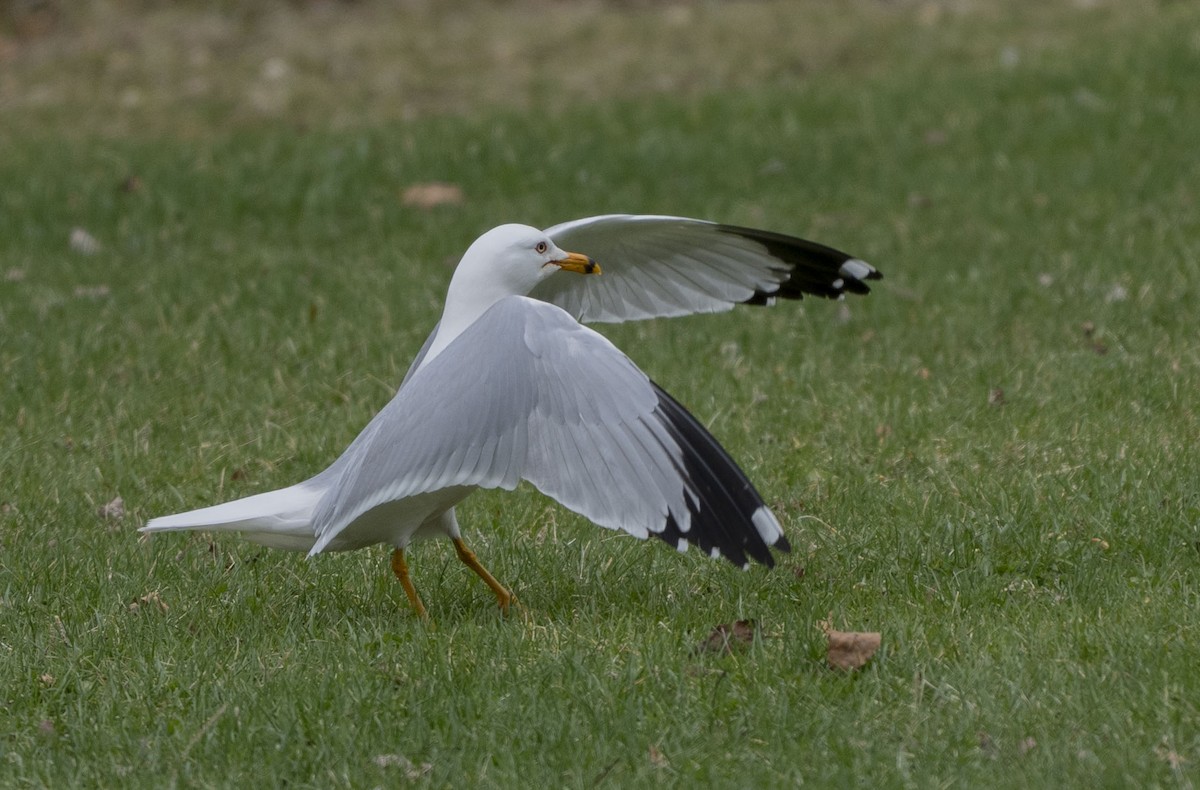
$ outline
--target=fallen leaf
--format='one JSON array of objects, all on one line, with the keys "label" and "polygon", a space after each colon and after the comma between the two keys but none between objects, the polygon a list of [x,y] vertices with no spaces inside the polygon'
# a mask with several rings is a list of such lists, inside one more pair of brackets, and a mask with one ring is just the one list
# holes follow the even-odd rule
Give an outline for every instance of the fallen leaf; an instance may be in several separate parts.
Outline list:
[{"label": "fallen leaf", "polygon": [[450,205],[461,205],[464,201],[464,193],[459,185],[442,182],[429,182],[410,186],[405,189],[402,195],[402,203],[407,206],[428,210],[439,206]]},{"label": "fallen leaf", "polygon": [[1025,755],[1030,751],[1037,747],[1037,740],[1031,737],[1027,737],[1018,743],[1018,750],[1021,755]]},{"label": "fallen leaf", "polygon": [[1002,406],[1005,402],[1005,394],[1002,388],[997,387],[990,390],[988,396],[988,405],[993,406]]},{"label": "fallen leaf", "polygon": [[756,623],[752,620],[740,620],[735,622],[716,626],[710,634],[696,646],[695,653],[711,653],[732,654],[734,648],[752,644],[756,630]]},{"label": "fallen leaf", "polygon": [[49,687],[54,685],[56,680],[54,676],[48,673],[43,673],[39,678],[40,682],[45,686]]},{"label": "fallen leaf", "polygon": [[923,380],[929,380],[931,377],[931,371],[926,367],[920,367],[917,372],[917,376]]},{"label": "fallen leaf", "polygon": [[873,656],[881,645],[881,634],[877,632],[844,632],[828,629],[826,633],[828,641],[827,662],[832,669],[853,670],[863,667]]},{"label": "fallen leaf", "polygon": [[651,743],[648,754],[650,763],[656,767],[665,767],[669,765],[669,761],[663,753],[655,745]]},{"label": "fallen leaf", "polygon": [[159,612],[165,613],[169,610],[169,606],[161,598],[157,591],[151,591],[130,603],[128,608],[130,612],[138,612],[144,607],[157,608]]},{"label": "fallen leaf", "polygon": [[69,238],[69,245],[72,250],[83,254],[90,255],[99,251],[101,246],[98,240],[81,227],[76,227],[71,230]]},{"label": "fallen leaf", "polygon": [[126,513],[122,496],[118,496],[98,509],[98,514],[102,519],[111,520],[123,519]]}]

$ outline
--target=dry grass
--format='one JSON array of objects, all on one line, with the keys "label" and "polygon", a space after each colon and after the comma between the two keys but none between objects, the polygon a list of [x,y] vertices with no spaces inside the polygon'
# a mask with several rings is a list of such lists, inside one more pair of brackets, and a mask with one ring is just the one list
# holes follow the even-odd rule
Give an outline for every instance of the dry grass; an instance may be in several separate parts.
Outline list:
[{"label": "dry grass", "polygon": [[1147,4],[1086,2],[1016,3],[773,0],[758,2],[549,2],[542,0],[442,4],[417,0],[233,4],[102,2],[67,3],[50,0],[3,0],[0,13],[0,130],[60,125],[88,135],[202,135],[231,127],[283,121],[307,128],[347,128],[504,106],[548,112],[586,102],[661,94],[700,96],[718,90],[797,82],[833,72],[870,74],[902,62],[1000,58],[1005,47],[1046,48],[1084,28],[1063,23],[1063,15],[1081,15],[1091,33],[1145,11]]}]

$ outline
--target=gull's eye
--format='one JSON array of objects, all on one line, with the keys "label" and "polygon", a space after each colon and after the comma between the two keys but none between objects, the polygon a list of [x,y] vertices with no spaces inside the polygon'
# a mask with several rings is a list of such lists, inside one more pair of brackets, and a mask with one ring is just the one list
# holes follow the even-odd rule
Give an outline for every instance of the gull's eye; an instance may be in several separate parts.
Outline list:
[{"label": "gull's eye", "polygon": [[543,241],[539,241],[535,247],[535,251],[539,254],[544,254],[548,251],[548,246],[547,242]]}]

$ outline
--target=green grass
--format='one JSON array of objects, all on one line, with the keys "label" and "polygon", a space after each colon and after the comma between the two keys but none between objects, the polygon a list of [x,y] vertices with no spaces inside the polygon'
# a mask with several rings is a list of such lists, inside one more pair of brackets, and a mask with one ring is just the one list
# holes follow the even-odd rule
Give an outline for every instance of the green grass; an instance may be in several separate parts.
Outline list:
[{"label": "green grass", "polygon": [[[1184,786],[1200,781],[1200,350],[1194,321],[1200,290],[1199,14],[1190,4],[1045,9],[974,14],[853,6],[874,34],[800,79],[762,65],[755,82],[718,77],[678,96],[608,90],[601,102],[563,101],[544,113],[492,108],[307,126],[321,106],[205,127],[205,111],[89,132],[53,106],[0,116],[0,786],[31,786],[553,786]],[[775,507],[796,550],[774,570],[749,572],[599,530],[530,490],[474,495],[459,511],[470,544],[524,606],[504,621],[485,587],[440,543],[419,546],[411,562],[434,625],[414,620],[380,549],[308,559],[206,534],[137,537],[145,518],[294,483],[328,464],[388,397],[435,319],[454,258],[482,229],[510,220],[541,224],[613,210],[688,214],[800,233],[863,255],[887,275],[866,300],[821,302],[603,329],[717,433]],[[884,647],[863,672],[826,670],[821,620],[845,630],[880,630]],[[762,638],[734,656],[697,656],[693,648],[715,624],[753,617]],[[460,184],[466,202],[425,212],[401,204],[403,187],[432,179]],[[94,256],[67,247],[72,227],[85,227],[103,246]],[[604,31],[648,10],[604,11]],[[127,515],[105,520],[96,511],[120,495]]]}]

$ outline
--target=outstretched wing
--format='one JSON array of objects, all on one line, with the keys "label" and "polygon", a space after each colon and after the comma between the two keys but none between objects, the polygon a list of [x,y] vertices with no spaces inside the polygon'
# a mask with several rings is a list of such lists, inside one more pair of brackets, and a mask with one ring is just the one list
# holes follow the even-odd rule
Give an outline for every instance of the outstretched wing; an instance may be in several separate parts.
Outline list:
[{"label": "outstretched wing", "polygon": [[550,277],[540,283],[529,296],[558,305],[582,322],[611,322],[729,310],[737,303],[770,304],[777,298],[801,299],[805,293],[835,299],[847,293],[864,294],[870,292],[866,281],[882,278],[873,266],[833,248],[787,235],[681,217],[630,215],[603,215],[555,225],[545,231],[559,247],[589,255],[603,268],[603,277],[573,278]]},{"label": "outstretched wing", "polygon": [[751,559],[772,566],[770,548],[789,549],[779,524],[747,478],[713,437],[689,414],[605,338],[580,325],[559,308],[516,295],[501,300],[409,380],[331,469],[330,489],[315,511],[316,553],[371,509],[403,499],[457,487],[514,488],[521,479],[596,523],[644,538],[652,534],[682,550],[690,544],[744,566]]}]

